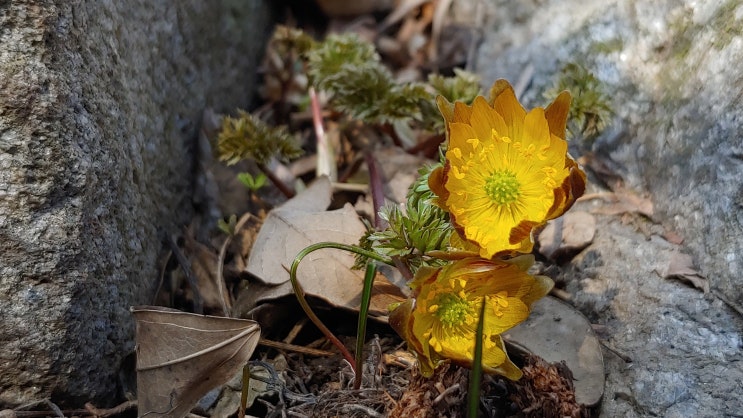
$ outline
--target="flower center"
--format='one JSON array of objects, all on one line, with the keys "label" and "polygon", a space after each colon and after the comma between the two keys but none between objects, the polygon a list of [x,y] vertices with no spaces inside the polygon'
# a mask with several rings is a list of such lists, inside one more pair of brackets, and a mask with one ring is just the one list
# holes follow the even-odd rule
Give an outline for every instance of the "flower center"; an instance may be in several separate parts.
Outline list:
[{"label": "flower center", "polygon": [[515,175],[511,172],[507,170],[501,170],[493,173],[485,182],[485,191],[490,198],[496,203],[500,205],[510,204],[516,201],[520,195],[520,185]]},{"label": "flower center", "polygon": [[457,295],[449,293],[439,295],[436,305],[439,305],[435,312],[436,317],[446,326],[460,326],[471,321],[474,312],[468,302]]}]

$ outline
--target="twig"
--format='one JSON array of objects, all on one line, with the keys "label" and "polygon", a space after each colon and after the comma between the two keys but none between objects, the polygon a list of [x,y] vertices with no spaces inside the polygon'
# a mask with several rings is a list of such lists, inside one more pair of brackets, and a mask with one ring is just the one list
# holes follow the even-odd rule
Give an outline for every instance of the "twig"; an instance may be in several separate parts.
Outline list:
[{"label": "twig", "polygon": [[341,407],[341,411],[345,413],[360,412],[369,417],[376,418],[384,418],[384,415],[369,407],[363,405],[357,404],[346,404]]},{"label": "twig", "polygon": [[291,344],[297,336],[307,322],[307,318],[301,318],[292,328],[282,342],[286,344]]},{"label": "twig", "polygon": [[49,407],[55,413],[57,417],[61,418],[65,418],[65,416],[61,409],[49,399],[44,399],[45,402]]},{"label": "twig", "polygon": [[323,357],[328,357],[334,355],[335,353],[329,351],[311,348],[292,344],[274,341],[261,338],[257,344],[264,346],[283,350],[287,351],[291,351],[314,356]]},{"label": "twig", "polygon": [[441,402],[445,397],[454,392],[459,390],[460,388],[459,382],[447,388],[431,402],[434,406]]},{"label": "twig", "polygon": [[97,417],[103,417],[103,418],[115,415],[120,415],[125,411],[133,408],[137,406],[137,400],[124,402],[112,408],[108,409],[102,409],[96,408],[93,404],[89,403],[85,403],[85,409],[93,415]]},{"label": "twig", "polygon": [[257,167],[264,173],[267,177],[280,191],[283,194],[288,198],[291,198],[295,196],[295,191],[288,186],[271,171],[265,164],[256,162]]}]

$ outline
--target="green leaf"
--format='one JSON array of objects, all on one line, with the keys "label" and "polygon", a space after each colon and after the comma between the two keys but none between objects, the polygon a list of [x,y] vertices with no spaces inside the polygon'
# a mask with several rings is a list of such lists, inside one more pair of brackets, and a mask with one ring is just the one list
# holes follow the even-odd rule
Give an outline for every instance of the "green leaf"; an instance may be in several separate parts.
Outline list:
[{"label": "green leaf", "polygon": [[238,180],[245,186],[253,192],[255,192],[265,185],[267,180],[267,176],[263,173],[259,173],[258,175],[254,177],[249,173],[245,172],[242,172],[237,175]]},{"label": "green leaf", "polygon": [[223,232],[228,235],[233,235],[236,228],[237,218],[234,214],[229,217],[228,222],[221,218],[217,222],[217,227]]}]

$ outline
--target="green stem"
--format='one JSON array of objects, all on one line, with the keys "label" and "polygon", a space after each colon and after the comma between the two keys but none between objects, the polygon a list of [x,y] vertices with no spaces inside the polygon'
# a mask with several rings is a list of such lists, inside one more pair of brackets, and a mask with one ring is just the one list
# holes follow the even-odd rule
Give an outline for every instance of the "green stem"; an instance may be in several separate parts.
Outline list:
[{"label": "green stem", "polygon": [[357,335],[355,357],[356,363],[354,386],[354,390],[359,390],[362,382],[363,364],[363,349],[366,333],[367,318],[369,309],[374,278],[376,273],[376,265],[372,262],[367,262],[360,307],[357,330]]},{"label": "green stem", "polygon": [[479,408],[480,390],[482,371],[482,359],[483,345],[484,323],[485,300],[484,298],[480,308],[480,314],[476,334],[476,342],[472,369],[470,374],[468,399],[467,418],[477,418],[477,413]]},{"label": "green stem", "polygon": [[393,265],[392,261],[374,252],[363,249],[357,246],[350,245],[333,242],[322,242],[308,246],[298,253],[293,262],[290,269],[290,280],[294,291],[300,305],[308,317],[317,327],[329,341],[338,348],[343,356],[349,363],[356,373],[355,360],[346,347],[342,343],[322,322],[315,314],[309,305],[306,299],[306,295],[297,278],[297,269],[299,264],[305,256],[319,249],[330,248],[339,249],[362,255],[371,259],[379,261],[389,265]]}]

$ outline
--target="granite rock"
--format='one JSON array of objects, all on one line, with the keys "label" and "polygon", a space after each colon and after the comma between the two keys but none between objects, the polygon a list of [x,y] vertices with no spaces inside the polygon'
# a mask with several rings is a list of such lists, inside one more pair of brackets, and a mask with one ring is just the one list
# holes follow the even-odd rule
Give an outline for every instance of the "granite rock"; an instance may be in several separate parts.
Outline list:
[{"label": "granite rock", "polygon": [[[479,21],[485,22],[476,67],[485,85],[501,77],[516,83],[530,69],[534,70],[522,97],[528,108],[547,103],[542,94],[552,86],[564,65],[576,63],[591,71],[604,84],[616,116],[605,133],[591,144],[571,144],[578,157],[591,152],[620,177],[626,189],[652,200],[654,210],[650,218],[636,213],[598,216],[595,241],[555,276],[573,295],[573,303],[599,327],[605,347],[607,381],[601,416],[637,416],[698,417],[737,416],[743,408],[737,389],[743,384],[742,336],[743,274],[743,118],[743,70],[739,63],[743,58],[743,5],[736,1],[702,2],[687,0],[599,0],[586,3],[572,0],[481,2]],[[709,294],[664,275],[674,253],[690,254],[699,277],[708,280]],[[456,8],[459,18],[479,22],[469,7]],[[604,213],[593,199],[578,206],[584,210]],[[608,192],[592,185],[592,192]]]},{"label": "granite rock", "polygon": [[107,406],[121,398],[117,374],[123,358],[133,350],[133,323],[128,307],[150,302],[158,282],[157,263],[161,242],[158,230],[171,234],[189,222],[193,213],[194,153],[200,115],[207,105],[224,112],[247,106],[253,87],[256,64],[271,21],[271,10],[263,0],[175,1],[117,1],[71,2],[59,0],[29,1],[0,2],[0,305],[0,405],[9,406],[50,397],[59,403],[80,406],[84,400]]}]

